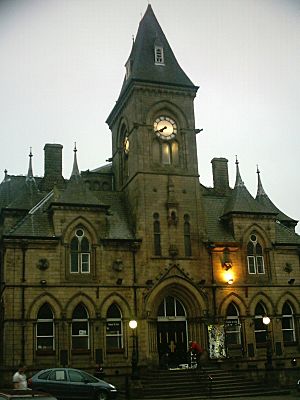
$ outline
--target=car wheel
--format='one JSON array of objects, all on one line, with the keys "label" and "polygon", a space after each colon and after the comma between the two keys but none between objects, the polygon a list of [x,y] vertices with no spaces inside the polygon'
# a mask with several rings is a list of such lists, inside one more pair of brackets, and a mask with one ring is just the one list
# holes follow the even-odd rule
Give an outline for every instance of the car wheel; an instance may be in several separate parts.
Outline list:
[{"label": "car wheel", "polygon": [[97,398],[97,400],[108,400],[108,394],[105,392],[99,392]]}]

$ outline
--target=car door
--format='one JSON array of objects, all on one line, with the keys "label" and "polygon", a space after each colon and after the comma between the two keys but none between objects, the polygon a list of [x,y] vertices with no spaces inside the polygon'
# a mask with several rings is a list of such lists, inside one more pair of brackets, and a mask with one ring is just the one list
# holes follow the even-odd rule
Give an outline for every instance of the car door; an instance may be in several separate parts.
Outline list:
[{"label": "car door", "polygon": [[91,383],[87,376],[80,371],[71,369],[68,370],[70,385],[70,390],[72,390],[72,399],[84,400],[85,399],[92,399],[94,396],[94,389],[92,385],[91,387]]},{"label": "car door", "polygon": [[57,397],[67,399],[72,397],[72,393],[70,389],[70,385],[67,374],[65,369],[61,368],[63,369],[56,369],[52,371],[48,377],[47,381],[43,385],[43,389],[48,392]]}]

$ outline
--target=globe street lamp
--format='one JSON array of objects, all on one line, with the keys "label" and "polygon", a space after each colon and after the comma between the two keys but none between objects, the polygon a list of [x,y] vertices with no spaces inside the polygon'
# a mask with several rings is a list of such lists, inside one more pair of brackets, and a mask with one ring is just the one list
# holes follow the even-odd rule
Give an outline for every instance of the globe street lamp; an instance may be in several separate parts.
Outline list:
[{"label": "globe street lamp", "polygon": [[267,355],[266,368],[268,369],[272,369],[272,341],[269,329],[269,325],[271,321],[269,317],[268,316],[264,316],[263,318],[263,322],[266,327],[266,337],[267,351]]},{"label": "globe street lamp", "polygon": [[129,326],[132,330],[133,347],[132,348],[132,358],[131,362],[132,366],[132,376],[131,374],[132,379],[137,379],[139,378],[138,363],[138,347],[136,331],[137,325],[137,321],[135,320],[130,320],[129,325]]}]

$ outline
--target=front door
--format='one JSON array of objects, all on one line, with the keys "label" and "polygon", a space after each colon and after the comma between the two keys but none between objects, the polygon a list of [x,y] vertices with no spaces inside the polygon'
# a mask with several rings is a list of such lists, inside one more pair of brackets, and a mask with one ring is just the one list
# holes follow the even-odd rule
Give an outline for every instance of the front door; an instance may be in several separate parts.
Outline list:
[{"label": "front door", "polygon": [[168,295],[162,302],[158,310],[157,329],[157,341],[159,358],[161,367],[166,369],[169,368],[175,368],[180,364],[187,363],[187,326],[185,309],[182,303],[176,298]]}]

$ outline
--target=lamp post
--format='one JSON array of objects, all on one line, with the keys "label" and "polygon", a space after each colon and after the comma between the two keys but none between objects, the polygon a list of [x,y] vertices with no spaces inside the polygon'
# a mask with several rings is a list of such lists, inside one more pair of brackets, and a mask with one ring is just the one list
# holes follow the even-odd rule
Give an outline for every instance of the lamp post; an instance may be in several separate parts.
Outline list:
[{"label": "lamp post", "polygon": [[269,329],[269,325],[271,321],[269,317],[268,316],[264,316],[263,318],[263,322],[266,327],[266,336],[267,352],[266,369],[272,369],[272,341]]},{"label": "lamp post", "polygon": [[130,320],[129,325],[129,326],[132,330],[133,347],[132,348],[132,358],[131,362],[132,366],[132,372],[131,376],[133,380],[139,378],[138,363],[138,347],[136,330],[137,326],[137,321],[135,320]]}]

